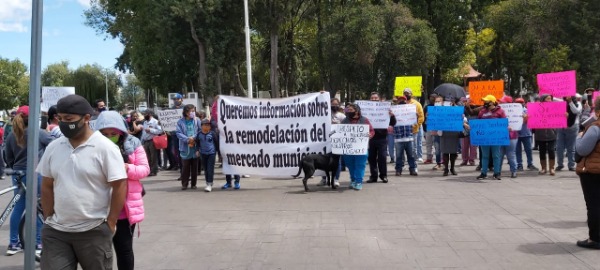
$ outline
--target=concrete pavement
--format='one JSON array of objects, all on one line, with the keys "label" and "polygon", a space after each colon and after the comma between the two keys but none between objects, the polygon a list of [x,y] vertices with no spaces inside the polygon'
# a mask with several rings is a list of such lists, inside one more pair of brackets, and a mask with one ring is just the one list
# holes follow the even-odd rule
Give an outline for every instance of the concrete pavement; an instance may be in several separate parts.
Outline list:
[{"label": "concrete pavement", "polygon": [[[348,172],[341,173],[342,188],[335,190],[316,186],[318,178],[309,179],[310,192],[305,193],[300,179],[242,178],[242,190],[220,190],[225,175],[217,174],[214,191],[206,194],[202,189],[181,191],[176,173],[168,171],[144,180],[147,193],[145,199],[146,219],[141,225],[141,237],[135,240],[136,269],[446,269],[600,269],[600,251],[586,250],[575,246],[575,241],[587,238],[585,206],[578,177],[572,172],[563,171],[554,176],[540,176],[534,171],[522,172],[517,179],[509,179],[508,165],[503,165],[503,180],[478,180],[474,166],[458,167],[458,176],[443,177],[441,171],[431,171],[431,165],[419,164],[419,176],[393,177],[393,166],[389,164],[389,183],[364,184],[363,191],[348,190]],[[0,269],[22,269],[23,254],[10,257],[0,256]],[[8,241],[8,224],[0,228],[0,243],[5,247]],[[0,181],[0,188],[7,187],[11,181]],[[0,198],[0,206],[6,205],[7,198]]]}]

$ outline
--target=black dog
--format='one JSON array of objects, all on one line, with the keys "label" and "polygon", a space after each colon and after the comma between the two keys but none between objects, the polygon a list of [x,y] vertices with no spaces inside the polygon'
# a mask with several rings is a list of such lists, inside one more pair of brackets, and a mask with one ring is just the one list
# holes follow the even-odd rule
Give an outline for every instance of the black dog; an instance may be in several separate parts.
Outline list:
[{"label": "black dog", "polygon": [[308,178],[312,177],[314,173],[317,169],[325,171],[328,185],[331,185],[332,189],[336,189],[333,179],[337,170],[339,163],[340,155],[330,153],[325,155],[321,154],[313,154],[305,156],[302,160],[300,164],[298,174],[291,176],[295,178],[300,175],[302,170],[304,173],[303,183],[305,191],[309,191],[307,184]]}]

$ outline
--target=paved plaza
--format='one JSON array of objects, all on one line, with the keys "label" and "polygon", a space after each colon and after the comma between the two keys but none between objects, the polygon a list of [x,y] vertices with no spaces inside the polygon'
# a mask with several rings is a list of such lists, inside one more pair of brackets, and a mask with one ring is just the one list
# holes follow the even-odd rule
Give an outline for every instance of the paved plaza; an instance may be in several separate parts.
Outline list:
[{"label": "paved plaza", "polygon": [[[136,269],[450,269],[600,269],[600,251],[586,250],[575,246],[575,241],[587,238],[585,206],[579,181],[574,172],[563,171],[554,176],[540,176],[534,171],[522,172],[516,180],[508,177],[508,165],[503,165],[503,180],[476,180],[475,166],[458,167],[458,176],[443,177],[441,171],[431,171],[432,165],[419,164],[419,176],[389,177],[390,183],[364,184],[362,192],[348,189],[348,172],[343,172],[341,178],[342,188],[336,190],[315,186],[319,180],[315,177],[308,182],[312,192],[305,193],[300,179],[242,178],[242,190],[220,190],[225,178],[218,169],[214,191],[206,194],[202,189],[181,191],[176,172],[167,171],[144,180],[147,193],[145,199],[146,219],[141,225],[141,237],[135,240]],[[23,253],[10,257],[0,256],[0,269],[22,269]],[[8,224],[0,228],[0,242],[4,248],[8,241]],[[8,187],[10,180],[0,181],[0,188]],[[5,206],[7,199],[1,198],[0,203]],[[393,176],[393,166],[389,164],[389,170]]]}]

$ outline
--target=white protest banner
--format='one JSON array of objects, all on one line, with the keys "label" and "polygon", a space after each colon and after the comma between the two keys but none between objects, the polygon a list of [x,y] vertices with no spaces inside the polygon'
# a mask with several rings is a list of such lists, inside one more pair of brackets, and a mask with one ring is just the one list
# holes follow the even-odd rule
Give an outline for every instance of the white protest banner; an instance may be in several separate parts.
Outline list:
[{"label": "white protest banner", "polygon": [[182,118],[183,109],[169,109],[165,110],[159,110],[156,112],[160,122],[162,129],[167,132],[171,132],[176,130],[176,127],[178,120]]},{"label": "white protest banner", "polygon": [[46,112],[48,111],[50,107],[57,104],[58,100],[65,96],[75,94],[75,87],[43,87],[42,90],[41,111]]},{"label": "white protest banner", "polygon": [[389,112],[391,106],[391,102],[369,101],[363,101],[359,100],[355,102],[361,109],[361,115],[366,117],[370,122],[374,129],[388,129],[390,119]]},{"label": "white protest banner", "polygon": [[228,174],[244,174],[268,176],[289,176],[298,172],[299,165],[303,157],[309,154],[324,154],[330,152],[330,146],[329,136],[331,125],[330,97],[328,92],[301,95],[288,98],[276,99],[255,99],[227,96],[220,96],[218,102],[218,118],[220,149],[223,159],[223,173]]},{"label": "white protest banner", "polygon": [[397,123],[396,121],[396,126],[405,126],[412,125],[416,124],[418,119],[416,109],[416,105],[414,104],[405,104],[403,105],[397,105],[391,106],[391,109],[395,116]]},{"label": "white protest banner", "polygon": [[331,137],[332,145],[332,153],[340,155],[365,155],[368,153],[369,135],[369,125],[361,124],[337,124],[332,126],[332,133]]},{"label": "white protest banner", "polygon": [[504,104],[499,104],[499,105],[504,111],[509,121],[509,128],[510,128],[514,131],[518,131],[522,129],[523,121],[523,107],[521,104],[517,103],[502,103]]}]

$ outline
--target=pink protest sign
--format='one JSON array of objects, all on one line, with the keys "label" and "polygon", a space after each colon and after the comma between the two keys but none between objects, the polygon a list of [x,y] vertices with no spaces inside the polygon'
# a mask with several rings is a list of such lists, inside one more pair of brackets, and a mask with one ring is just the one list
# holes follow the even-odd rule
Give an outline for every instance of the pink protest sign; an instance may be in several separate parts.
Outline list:
[{"label": "pink protest sign", "polygon": [[551,73],[547,73],[537,74],[537,81],[539,89],[539,95],[548,94],[557,97],[574,96],[576,93],[576,73],[575,69],[570,71],[557,72]]},{"label": "pink protest sign", "polygon": [[566,102],[531,102],[527,104],[527,113],[528,117],[527,122],[527,126],[531,129],[563,128],[567,128],[567,123]]},{"label": "pink protest sign", "polygon": [[600,91],[594,91],[592,97],[592,105],[590,106],[593,106],[594,102],[595,102],[597,97],[600,96]]}]

